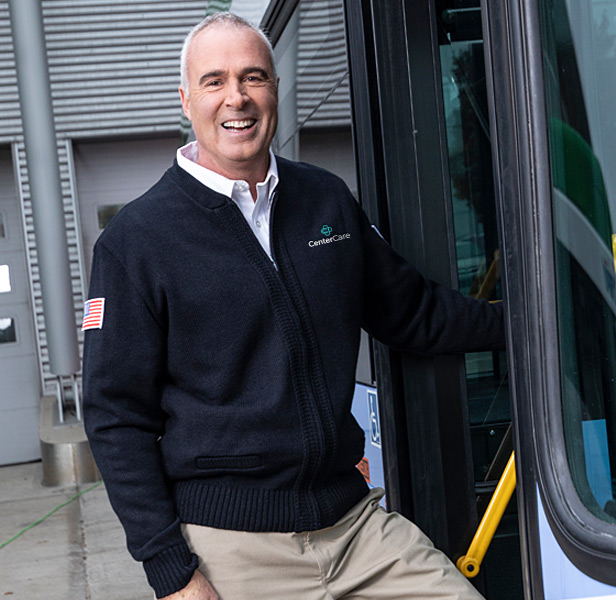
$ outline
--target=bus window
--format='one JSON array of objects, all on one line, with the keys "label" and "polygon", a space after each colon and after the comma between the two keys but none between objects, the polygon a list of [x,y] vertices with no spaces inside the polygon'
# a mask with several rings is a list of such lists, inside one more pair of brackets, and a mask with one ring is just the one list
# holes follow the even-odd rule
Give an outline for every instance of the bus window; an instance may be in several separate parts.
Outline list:
[{"label": "bus window", "polygon": [[552,180],[552,206],[556,267],[556,285],[563,430],[568,463],[576,491],[589,511],[604,521],[616,524],[616,235],[616,113],[613,100],[616,96],[616,1],[541,0],[541,20]]}]

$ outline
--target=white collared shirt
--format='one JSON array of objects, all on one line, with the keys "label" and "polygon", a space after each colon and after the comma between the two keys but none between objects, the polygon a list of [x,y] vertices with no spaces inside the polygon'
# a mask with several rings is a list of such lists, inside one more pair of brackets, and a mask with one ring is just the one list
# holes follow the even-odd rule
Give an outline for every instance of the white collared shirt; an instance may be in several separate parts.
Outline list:
[{"label": "white collared shirt", "polygon": [[270,240],[269,235],[271,206],[274,192],[279,180],[276,160],[271,148],[269,152],[270,160],[269,168],[264,181],[257,184],[257,200],[253,201],[248,182],[241,180],[231,180],[197,163],[198,149],[197,142],[193,141],[177,150],[177,164],[204,185],[232,199],[240,209],[242,213],[262,247],[271,258]]}]

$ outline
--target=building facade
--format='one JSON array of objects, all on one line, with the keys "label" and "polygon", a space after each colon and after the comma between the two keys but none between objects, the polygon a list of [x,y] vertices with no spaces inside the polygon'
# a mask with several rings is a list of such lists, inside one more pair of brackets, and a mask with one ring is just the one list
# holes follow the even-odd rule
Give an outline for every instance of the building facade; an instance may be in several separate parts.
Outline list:
[{"label": "building facade", "polygon": [[[106,224],[120,208],[151,186],[171,163],[177,148],[189,136],[190,124],[183,118],[177,91],[179,80],[179,53],[186,32],[209,12],[229,8],[258,23],[268,2],[183,0],[171,3],[161,0],[45,0],[41,2],[61,180],[75,318],[80,354],[83,337],[80,330],[93,244]],[[40,396],[58,394],[58,377],[50,368],[29,178],[32,168],[26,158],[8,0],[0,0],[0,382],[0,465],[39,458],[38,419]],[[302,2],[290,44],[279,44],[276,53],[285,66],[281,73],[281,121],[288,125],[276,141],[277,152],[326,166],[338,172],[355,189],[350,128],[350,112],[342,2]]]}]

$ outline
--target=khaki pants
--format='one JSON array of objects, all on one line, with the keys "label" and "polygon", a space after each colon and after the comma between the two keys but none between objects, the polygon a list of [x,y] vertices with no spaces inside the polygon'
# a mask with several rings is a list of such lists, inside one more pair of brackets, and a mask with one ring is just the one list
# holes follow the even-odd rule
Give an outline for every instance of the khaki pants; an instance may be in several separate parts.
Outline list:
[{"label": "khaki pants", "polygon": [[397,513],[387,513],[378,503],[384,491],[376,488],[335,525],[319,531],[299,533],[254,533],[223,530],[195,525],[183,525],[183,533],[191,548],[201,559],[200,570],[218,592],[221,600],[388,600],[403,599],[478,600],[483,598],[460,573],[444,554],[437,550],[419,528]]}]

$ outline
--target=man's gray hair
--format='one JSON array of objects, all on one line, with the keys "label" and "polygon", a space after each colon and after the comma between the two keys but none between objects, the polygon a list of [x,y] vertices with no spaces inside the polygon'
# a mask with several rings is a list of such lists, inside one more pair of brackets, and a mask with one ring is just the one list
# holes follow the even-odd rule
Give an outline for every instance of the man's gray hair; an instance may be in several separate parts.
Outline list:
[{"label": "man's gray hair", "polygon": [[274,79],[276,77],[276,73],[273,48],[271,42],[262,30],[247,20],[233,13],[225,12],[220,12],[209,16],[193,27],[186,37],[184,41],[181,53],[180,66],[180,84],[187,97],[189,93],[187,67],[187,57],[189,48],[193,39],[197,34],[205,29],[214,25],[232,27],[237,29],[244,28],[250,29],[259,35],[265,43],[269,52]]}]

